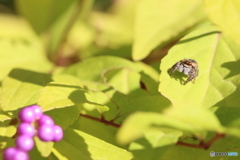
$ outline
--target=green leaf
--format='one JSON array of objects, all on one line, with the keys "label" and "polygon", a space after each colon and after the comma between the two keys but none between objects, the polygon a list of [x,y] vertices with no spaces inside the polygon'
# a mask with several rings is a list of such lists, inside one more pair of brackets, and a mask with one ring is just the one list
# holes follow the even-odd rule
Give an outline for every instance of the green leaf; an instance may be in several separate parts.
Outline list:
[{"label": "green leaf", "polygon": [[123,124],[117,134],[117,138],[118,142],[122,144],[126,144],[139,138],[144,136],[144,131],[147,131],[152,125],[159,126],[171,126],[187,129],[191,129],[191,126],[188,125],[183,123],[184,122],[177,121],[173,119],[166,117],[165,116],[158,113],[150,113],[138,112],[129,116]]},{"label": "green leaf", "polygon": [[97,21],[101,20],[101,22],[105,25],[101,25],[100,32],[101,30],[101,35],[96,41],[97,45],[101,47],[105,47],[108,45],[109,47],[107,48],[115,48],[121,46],[125,46],[131,44],[133,40],[133,17],[129,18],[131,14],[133,14],[134,9],[131,10],[127,16],[125,15],[107,14],[100,12],[93,12],[92,17],[91,17],[93,21]]},{"label": "green leaf", "polygon": [[103,82],[102,73],[108,69],[121,68],[127,68],[137,72],[138,71],[140,71],[138,67],[132,62],[125,59],[111,56],[97,56],[99,57],[95,57],[89,58],[83,61],[73,65],[67,68],[63,73],[71,74],[72,75],[76,76],[82,80],[99,82]]},{"label": "green leaf", "polygon": [[121,93],[110,87],[105,90],[101,91],[92,91],[89,93],[99,101],[101,99],[100,103],[101,102],[109,107],[109,111],[104,113],[104,116],[106,120],[111,120],[115,119],[118,115],[120,109],[125,107],[128,101],[128,96],[125,95]]},{"label": "green leaf", "polygon": [[4,149],[6,146],[8,141],[11,140],[14,135],[15,133],[16,135],[16,127],[14,126],[8,126],[6,125],[2,122],[0,122],[0,149]]},{"label": "green leaf", "polygon": [[3,80],[2,85],[2,91],[0,95],[2,104],[1,106],[3,111],[11,111],[36,103],[40,96],[40,92],[46,84],[50,82],[51,78],[49,74],[42,73],[31,71],[20,69],[15,69],[10,72],[10,73],[8,77]]},{"label": "green leaf", "polygon": [[52,148],[54,144],[53,142],[44,142],[40,140],[36,135],[34,138],[36,145],[38,151],[40,152],[41,156],[46,157],[51,153]]},{"label": "green leaf", "polygon": [[240,118],[239,119],[240,112],[240,108],[238,107],[215,107],[211,109],[215,110],[214,111],[215,115],[216,115],[223,126],[237,126],[238,123]]},{"label": "green leaf", "polygon": [[210,19],[212,20],[214,24],[218,25],[221,29],[223,33],[227,35],[234,40],[239,44],[240,44],[240,33],[239,29],[240,23],[240,1],[236,0],[214,0],[208,1],[210,0],[205,0],[205,6]]},{"label": "green leaf", "polygon": [[[240,94],[238,77],[239,73],[237,69],[239,65],[239,53],[240,46],[231,41],[217,32],[217,30],[210,26],[205,26],[189,34],[170,50],[168,55],[162,59],[160,67],[161,70],[159,90],[163,95],[170,99],[175,107],[181,106],[209,108],[213,106],[230,107],[239,107],[240,99],[235,97]],[[184,58],[188,58],[196,60],[199,66],[199,74],[194,85],[191,81],[185,85],[180,84],[186,79],[182,73],[176,72],[171,78],[167,72],[167,70],[173,65]]]},{"label": "green leaf", "polygon": [[[150,144],[152,148],[162,147],[167,145],[174,144],[178,141],[179,137],[183,135],[182,131],[181,131],[174,129],[170,129],[162,128],[152,127],[145,131],[144,131],[143,135],[146,141]],[[143,149],[139,146],[143,141],[144,143],[144,139],[140,139],[135,142],[132,142],[129,147],[130,150]]]},{"label": "green leaf", "polygon": [[[108,111],[103,113],[105,118],[108,120],[111,120],[115,115],[117,111],[117,107],[115,103],[111,101],[111,96],[113,95],[109,95],[101,91],[95,90],[89,90],[88,93],[92,96],[90,97],[94,97],[94,100],[100,104],[105,105],[110,109]],[[81,114],[86,114],[95,117],[99,117],[101,116],[97,110],[95,108],[97,107],[91,106],[84,104],[81,109]],[[111,88],[107,88],[107,90],[112,90]],[[115,93],[119,93],[114,90],[113,92]]]},{"label": "green leaf", "polygon": [[51,111],[44,112],[44,114],[48,115],[52,118],[53,118],[55,124],[60,125],[58,126],[62,126],[60,127],[64,129],[66,128],[71,124],[77,119],[79,115],[79,111],[77,107],[76,106],[72,106],[70,107],[62,108],[50,110]]},{"label": "green leaf", "polygon": [[14,126],[8,126],[4,125],[1,121],[0,126],[0,136],[2,136],[9,137],[9,138],[13,136],[16,132],[16,127]]},{"label": "green leaf", "polygon": [[139,68],[143,68],[144,72],[149,71],[151,76],[155,77],[156,74],[152,68],[142,65],[134,63],[125,59],[111,56],[99,56],[97,57],[93,57],[85,60],[77,64],[75,64],[66,69],[63,73],[74,75],[80,78],[82,83],[89,88],[93,89],[104,90],[107,88],[112,87],[118,91],[128,95],[133,98],[144,96],[150,94],[140,88],[140,76],[139,72],[142,70]]},{"label": "green leaf", "polygon": [[159,147],[160,147],[176,143],[178,140],[181,135],[182,137],[182,132],[178,130],[168,129],[169,130],[165,129],[159,129],[153,128],[155,129],[150,129],[145,132],[144,135],[146,138],[154,148]]},{"label": "green leaf", "polygon": [[[109,88],[103,91],[91,91],[90,94],[100,100],[101,99],[103,104],[107,105],[109,107],[109,111],[104,113],[104,117],[108,120],[110,121],[114,120],[114,122],[118,124],[122,122],[128,115],[133,113],[137,111],[159,112],[168,107],[172,105],[171,104],[170,101],[158,93],[158,95],[147,95],[138,97],[134,97],[130,94],[131,95],[125,95],[111,88]],[[138,94],[133,93],[136,95]],[[93,113],[88,113],[91,114]]]},{"label": "green leaf", "polygon": [[53,160],[56,160],[58,158],[55,158],[53,153],[52,153],[47,157],[43,157],[39,151],[38,152],[37,147],[35,147],[29,152],[28,153],[30,158],[28,159],[41,160],[48,160],[50,156]]},{"label": "green leaf", "polygon": [[[158,83],[159,75],[159,74],[155,69],[148,65],[141,62],[136,62],[136,65],[143,70],[140,73],[141,77],[141,88],[145,89],[146,91],[152,95],[159,95],[158,88],[157,90],[158,86],[159,82]],[[144,86],[142,86],[143,83]]]},{"label": "green leaf", "polygon": [[[69,33],[67,41],[68,45],[71,45],[72,48],[76,50],[81,50],[80,53],[81,59],[85,59],[84,58],[89,55],[85,52],[84,51],[88,49],[89,49],[94,42],[96,34],[93,26],[89,26],[91,25],[84,21],[77,21],[73,26]],[[56,25],[54,25],[53,29],[57,29],[59,31],[57,32],[54,30],[53,32],[56,34],[53,40],[55,40],[56,42],[53,41],[53,46],[56,45],[57,39],[58,38],[57,34],[62,34],[62,30],[59,29],[59,23],[56,23]],[[65,25],[66,23],[65,21],[64,24],[62,19],[61,21],[62,25]],[[65,16],[64,19],[69,20],[69,17]],[[86,1],[89,2],[91,1]],[[94,0],[90,0],[92,1]]]},{"label": "green leaf", "polygon": [[26,17],[31,24],[33,26],[37,33],[40,33],[44,31],[65,11],[71,3],[73,3],[75,0],[62,1],[60,2],[56,0],[49,1],[47,0],[40,1],[22,0],[17,0],[16,3],[16,7],[18,11],[22,16]]},{"label": "green leaf", "polygon": [[118,143],[116,142],[115,133],[117,132],[118,128],[108,125],[105,124],[101,122],[95,121],[86,117],[80,116],[79,115],[79,119],[74,122],[75,123],[68,128],[71,128],[76,129],[88,134],[95,137],[96,138],[100,139],[108,143],[118,146]]},{"label": "green leaf", "polygon": [[[139,74],[136,72],[129,70],[131,69],[125,68],[113,68],[115,69],[111,69],[104,71],[104,73],[102,75],[104,82],[111,86],[118,91],[125,94],[129,94],[133,91],[139,88],[140,88],[140,74]],[[120,80],[122,81],[119,81]]]},{"label": "green leaf", "polygon": [[141,83],[141,88],[145,89],[149,94],[150,92],[150,95],[159,95],[158,88],[159,82],[154,80],[155,79],[153,79],[148,75],[144,73],[140,73],[141,75],[141,81],[140,85]]},{"label": "green leaf", "polygon": [[124,122],[117,135],[117,138],[120,143],[125,144],[130,142],[143,136],[144,131],[146,131],[153,126],[173,128],[194,133],[195,134],[200,135],[201,132],[206,131],[215,131],[221,133],[225,132],[225,130],[220,124],[217,118],[210,111],[199,108],[191,108],[183,107],[181,108],[170,108],[165,110],[163,114],[155,113],[147,113],[141,112],[135,113],[128,117],[126,121]]},{"label": "green leaf", "polygon": [[133,113],[137,111],[155,112],[159,113],[168,107],[172,106],[171,105],[170,101],[161,95],[156,95],[152,96],[147,96],[141,97],[131,100],[130,100],[126,103],[124,105],[120,106],[120,111],[119,109],[118,115],[120,115],[122,116],[118,118],[118,122],[119,120],[121,121],[125,119],[128,115]]},{"label": "green leaf", "polygon": [[[203,149],[188,147],[177,145],[171,145],[157,148],[153,148],[146,142],[139,143],[139,146],[142,146],[142,149],[130,148],[130,150],[138,160],[150,160],[148,159],[157,160],[204,160],[233,160],[238,159],[238,155],[237,157],[221,156],[210,157],[210,153],[211,151],[220,152],[238,152],[239,154],[240,150],[239,140],[240,139],[229,136],[226,137],[222,139],[220,139],[214,143],[213,143],[209,149]],[[188,137],[186,143],[198,144],[200,142],[197,140],[195,140],[190,137]],[[208,137],[211,138],[213,137]]]},{"label": "green leaf", "polygon": [[203,19],[205,15],[202,8],[202,0],[172,0],[168,1],[162,0],[151,0],[153,1],[145,0],[141,0],[139,4],[136,15],[135,32],[135,41],[133,47],[133,51],[132,56],[135,61],[140,60],[148,56],[153,49],[164,42],[177,35],[188,28],[194,25],[198,22]]},{"label": "green leaf", "polygon": [[60,108],[72,106],[76,104],[80,104],[87,103],[97,106],[95,107],[99,109],[100,113],[101,112],[107,111],[109,109],[107,107],[96,103],[96,102],[93,101],[92,97],[83,89],[81,87],[69,84],[64,84],[53,82],[51,82],[46,86],[42,92],[40,97],[38,101],[38,104],[42,107],[44,111],[49,110],[56,108]]},{"label": "green leaf", "polygon": [[[95,33],[95,40],[91,48],[89,48],[88,53],[81,53],[81,58],[86,58],[95,55],[113,55],[117,57],[124,57],[128,59],[131,57],[131,51],[133,39],[134,30],[133,29],[135,18],[135,11],[138,1],[139,0],[133,0],[129,1],[125,1],[113,3],[110,5],[108,10],[112,10],[110,14],[107,12],[95,11],[91,13],[91,21],[95,22],[93,26],[95,29],[97,25],[97,31],[101,34]],[[101,2],[96,2],[95,0],[95,5],[103,3]],[[106,2],[110,4],[107,0]]]},{"label": "green leaf", "polygon": [[76,77],[71,75],[63,74],[54,74],[52,77],[53,81],[58,83],[69,84],[78,86],[83,88],[83,85],[81,81]]},{"label": "green leaf", "polygon": [[240,120],[239,116],[240,112],[240,108],[238,107],[219,107],[217,108],[213,108],[216,110],[215,113],[216,115],[220,121],[222,125],[226,126],[226,132],[228,135],[232,135],[238,137],[239,139],[240,135]]},{"label": "green leaf", "polygon": [[[105,71],[102,75],[103,78],[105,83],[112,85],[113,87],[114,88],[118,90],[123,93],[127,94],[133,90],[140,87],[139,86],[138,82],[140,81],[140,76],[139,74],[128,69],[120,68],[114,69],[110,69]],[[123,81],[119,81],[120,78]],[[129,82],[127,83],[121,83],[123,82]]]},{"label": "green leaf", "polygon": [[1,107],[0,108],[0,121],[2,122],[8,119],[11,119],[11,116],[7,114],[7,113],[3,111]]},{"label": "green leaf", "polygon": [[144,73],[153,79],[153,80],[158,81],[159,75],[159,74],[155,69],[148,65],[140,61],[141,62],[135,62],[135,63],[142,71]]},{"label": "green leaf", "polygon": [[[193,126],[192,129],[197,131],[206,130],[211,131],[215,131],[219,133],[221,133],[225,132],[224,126],[223,128],[215,115],[210,111],[200,107],[199,108],[193,107],[183,106],[181,107],[172,107],[165,110],[163,114],[167,116],[178,120]],[[194,128],[198,128],[199,129],[194,129]]]},{"label": "green leaf", "polygon": [[[165,108],[171,105],[169,100],[168,100],[157,92],[157,82],[152,82],[155,84],[153,85],[148,85],[148,87],[156,87],[151,89],[153,90],[155,96],[150,96],[149,93],[139,88],[139,84],[134,88],[130,90],[132,92],[128,93],[122,94],[123,93],[116,91],[121,89],[121,84],[116,84],[110,79],[107,85],[113,85],[116,89],[109,87],[105,88],[101,90],[96,90],[95,86],[92,88],[92,85],[88,83],[87,85],[88,87],[89,88],[94,89],[94,91],[89,91],[90,94],[102,104],[108,105],[110,109],[108,112],[104,113],[104,117],[108,120],[116,120],[113,122],[121,123],[124,118],[128,115],[136,111],[136,110],[141,111],[154,111],[159,112],[163,110]],[[124,80],[124,82],[123,86],[130,86],[129,81],[125,81],[125,79],[128,79],[128,74],[122,75],[118,73],[117,74],[115,73],[111,75],[109,74],[117,70],[114,69],[109,71],[107,70],[105,75],[116,80],[117,83],[119,79]],[[100,115],[94,114],[91,112],[87,113],[95,117]],[[153,105],[149,106],[149,101]],[[134,83],[139,83],[139,80],[138,80]],[[153,81],[151,77],[147,77]],[[136,86],[136,84],[134,84],[132,86]],[[134,74],[136,74],[135,71]]]},{"label": "green leaf", "polygon": [[129,160],[133,158],[132,154],[131,153],[127,151],[110,144],[103,141],[87,134],[78,130],[70,129],[66,129],[64,132],[64,136],[63,140],[57,143],[55,143],[53,152],[59,159],[84,160],[88,160],[92,159],[96,160],[109,159],[120,159]]},{"label": "green leaf", "polygon": [[30,27],[27,22],[20,18],[5,15],[1,15],[0,18],[1,23],[0,30],[0,70],[1,68],[0,77],[0,81],[14,68],[20,68],[29,69],[37,71],[44,72],[49,71],[52,65],[50,63],[47,59],[44,54],[45,54],[44,49],[39,38],[35,35]]}]

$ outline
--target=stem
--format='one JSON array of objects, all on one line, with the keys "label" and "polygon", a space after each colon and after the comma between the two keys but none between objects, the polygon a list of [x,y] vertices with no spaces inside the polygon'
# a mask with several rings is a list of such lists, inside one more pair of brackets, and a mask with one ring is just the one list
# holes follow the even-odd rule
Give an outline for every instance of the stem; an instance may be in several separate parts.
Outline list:
[{"label": "stem", "polygon": [[202,140],[199,141],[201,142],[197,145],[193,144],[190,144],[183,142],[178,141],[176,144],[178,145],[194,148],[199,148],[206,149],[206,150],[217,140],[224,137],[225,136],[224,134],[216,133],[214,137],[208,141],[206,142],[205,142]]},{"label": "stem", "polygon": [[15,118],[11,119],[11,121],[9,123],[9,125],[16,125],[18,123],[18,119],[16,118]]},{"label": "stem", "polygon": [[[216,133],[214,137],[208,141],[206,142],[205,143],[202,139],[198,139],[200,140],[199,144],[191,144],[179,141],[175,144],[178,145],[179,145],[192,148],[201,148],[207,150],[213,143],[219,139],[223,138],[225,135],[226,134]],[[113,127],[118,128],[122,126],[119,124],[114,123],[113,120],[109,121],[105,120],[105,119],[102,115],[101,118],[98,118],[87,115],[82,114],[78,114],[81,116],[98,122],[104,123],[105,125],[109,125]]]},{"label": "stem", "polygon": [[224,137],[226,136],[224,134],[216,133],[216,135],[211,139],[207,142],[206,142],[204,147],[206,147],[203,149],[208,149],[213,143],[219,139],[223,138]]},{"label": "stem", "polygon": [[201,148],[201,146],[200,145],[190,144],[183,142],[178,141],[176,144],[179,145],[193,148]]},{"label": "stem", "polygon": [[107,125],[109,125],[116,128],[118,128],[122,125],[118,124],[114,123],[115,122],[105,120],[105,118],[103,116],[100,118],[93,117],[88,115],[80,114],[80,116],[90,119],[96,121],[103,123]]}]

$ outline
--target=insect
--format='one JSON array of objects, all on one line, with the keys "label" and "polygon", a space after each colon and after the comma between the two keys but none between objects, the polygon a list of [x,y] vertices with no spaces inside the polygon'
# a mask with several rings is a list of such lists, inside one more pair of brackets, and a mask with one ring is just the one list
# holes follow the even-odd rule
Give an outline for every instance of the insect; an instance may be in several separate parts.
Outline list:
[{"label": "insect", "polygon": [[190,81],[195,80],[192,82],[195,82],[196,76],[197,78],[199,72],[198,68],[198,64],[195,60],[191,59],[184,59],[174,64],[168,71],[169,75],[172,76],[175,71],[178,70],[179,72],[183,72],[186,75],[188,75],[188,79],[184,82],[184,85],[188,83]]}]

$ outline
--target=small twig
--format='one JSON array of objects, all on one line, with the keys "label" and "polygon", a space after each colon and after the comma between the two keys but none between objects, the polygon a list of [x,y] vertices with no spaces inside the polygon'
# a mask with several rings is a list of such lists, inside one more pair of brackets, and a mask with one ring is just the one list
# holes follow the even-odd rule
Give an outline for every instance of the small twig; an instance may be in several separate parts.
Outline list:
[{"label": "small twig", "polygon": [[224,137],[225,136],[224,134],[216,133],[216,134],[213,138],[206,142],[205,142],[202,140],[200,140],[200,143],[196,145],[197,144],[191,144],[183,142],[178,141],[176,144],[178,145],[194,148],[199,148],[206,149],[206,150],[217,140]]},{"label": "small twig", "polygon": [[18,123],[18,119],[16,118],[15,118],[11,119],[11,121],[9,123],[9,125],[16,125]]},{"label": "small twig", "polygon": [[225,138],[225,134],[216,133],[216,135],[211,139],[207,142],[205,144],[204,149],[208,149],[213,143],[219,139],[223,138],[224,136]]},{"label": "small twig", "polygon": [[183,142],[178,141],[176,144],[179,145],[193,148],[203,148],[199,145],[191,144]]},{"label": "small twig", "polygon": [[116,121],[118,118],[129,115],[133,112],[127,112],[119,115],[115,115],[117,116],[111,120],[111,122]]},{"label": "small twig", "polygon": [[79,115],[81,116],[89,119],[103,123],[107,125],[114,126],[112,127],[118,128],[122,125],[114,123],[111,121],[104,120],[106,119],[102,116],[100,117],[102,118],[98,118],[87,115],[81,114]]}]

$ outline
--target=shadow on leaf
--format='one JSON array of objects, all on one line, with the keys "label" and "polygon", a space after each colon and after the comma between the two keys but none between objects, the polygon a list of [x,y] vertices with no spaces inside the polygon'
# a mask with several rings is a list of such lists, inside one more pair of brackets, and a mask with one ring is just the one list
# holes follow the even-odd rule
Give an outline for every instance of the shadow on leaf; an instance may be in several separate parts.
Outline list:
[{"label": "shadow on leaf", "polygon": [[214,105],[212,106],[223,107],[239,107],[240,105],[240,101],[239,94],[240,96],[240,91],[237,87],[236,90],[231,94],[225,98],[218,102]]},{"label": "shadow on leaf", "polygon": [[[157,158],[161,157],[161,155],[169,149],[172,145],[165,146],[161,147],[156,147],[158,148],[152,147],[152,146],[149,142],[149,141],[144,138],[142,138],[137,140],[131,144],[130,149],[131,153],[133,153],[134,157],[134,159],[132,160],[136,160],[140,159],[145,160],[150,159],[154,159],[154,156],[159,157]],[[142,146],[138,149],[133,146],[137,145],[135,146]]]},{"label": "shadow on leaf", "polygon": [[25,82],[34,84],[42,86],[44,86],[48,83],[52,81],[53,81],[50,74],[43,73],[32,71],[27,70],[23,69],[13,69],[9,74],[8,76],[12,78],[16,79],[22,82]]},{"label": "shadow on leaf", "polygon": [[100,105],[96,103],[89,100],[86,96],[86,91],[82,89],[79,89],[74,91],[68,96],[68,100],[69,98],[73,103],[78,104],[87,103],[95,105]]},{"label": "shadow on leaf", "polygon": [[171,77],[172,78],[173,78],[178,81],[179,81],[182,86],[187,79],[189,77],[183,73],[176,71],[175,71]]},{"label": "shadow on leaf", "polygon": [[54,144],[54,147],[59,154],[58,158],[61,159],[61,157],[63,157],[70,160],[77,160],[81,159],[92,160],[91,155],[91,154],[88,150],[88,144],[87,144],[82,136],[73,130],[71,129],[68,129],[64,130],[64,135],[63,140],[59,142]]},{"label": "shadow on leaf", "polygon": [[219,31],[214,31],[210,32],[196,36],[185,39],[182,40],[177,43],[178,44],[187,43],[187,42],[195,40],[201,38],[205,36],[208,36],[213,34],[220,33]]},{"label": "shadow on leaf", "polygon": [[240,119],[239,114],[240,116],[240,108],[238,107],[219,107],[215,113],[218,118],[220,122],[223,126],[226,126],[230,124],[234,121]]},{"label": "shadow on leaf", "polygon": [[[236,88],[235,89],[231,94],[224,98],[220,101],[218,102],[214,105],[212,106],[223,107],[239,107],[240,105],[240,101],[239,97],[240,93],[240,88],[238,86],[239,82],[239,78],[238,77],[234,77],[240,74],[239,67],[240,69],[240,60],[237,61],[235,61],[227,62],[222,64],[221,67],[227,68],[230,72],[223,78],[226,79],[231,78],[232,84],[235,85]],[[221,110],[221,109],[222,108],[218,109]]]},{"label": "shadow on leaf", "polygon": [[239,71],[240,65],[240,60],[236,61],[227,62],[222,64],[221,67],[226,68],[231,72],[224,78],[226,79],[240,74],[240,69]]}]

